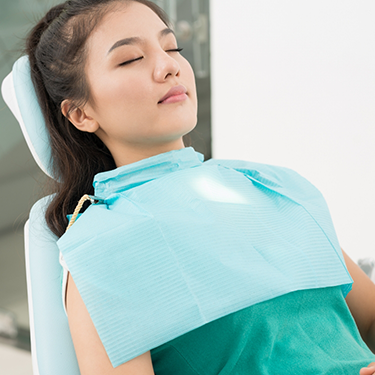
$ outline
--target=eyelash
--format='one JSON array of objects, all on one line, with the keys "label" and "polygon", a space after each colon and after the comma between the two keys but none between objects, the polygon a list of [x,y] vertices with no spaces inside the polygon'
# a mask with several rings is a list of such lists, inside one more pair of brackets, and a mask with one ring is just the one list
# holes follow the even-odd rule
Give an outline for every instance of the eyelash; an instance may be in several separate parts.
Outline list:
[{"label": "eyelash", "polygon": [[[124,62],[119,64],[119,66],[123,66],[131,63],[142,59],[144,57],[140,57],[138,58]],[[180,52],[184,49],[182,48],[178,48],[174,49],[168,50],[165,52]]]}]

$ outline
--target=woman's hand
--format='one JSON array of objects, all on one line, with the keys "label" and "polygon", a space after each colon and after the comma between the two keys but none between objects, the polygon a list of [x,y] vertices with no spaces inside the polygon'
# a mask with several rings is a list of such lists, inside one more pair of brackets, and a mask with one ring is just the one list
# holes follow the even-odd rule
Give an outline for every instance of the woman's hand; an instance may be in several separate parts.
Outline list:
[{"label": "woman's hand", "polygon": [[371,375],[375,374],[375,362],[372,363],[371,363],[365,368],[363,368],[361,369],[359,374],[362,375]]},{"label": "woman's hand", "polygon": [[[364,341],[373,353],[375,353],[375,285],[367,276],[343,251],[343,253],[347,268],[354,282],[352,289],[348,294],[346,298],[346,302],[357,325],[359,331]],[[364,372],[364,374],[370,374],[370,372]]]}]

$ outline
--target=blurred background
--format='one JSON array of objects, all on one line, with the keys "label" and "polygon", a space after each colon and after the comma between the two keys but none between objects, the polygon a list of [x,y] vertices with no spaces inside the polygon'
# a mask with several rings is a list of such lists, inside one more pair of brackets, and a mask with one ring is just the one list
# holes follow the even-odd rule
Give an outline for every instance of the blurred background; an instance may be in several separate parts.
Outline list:
[{"label": "blurred background", "polygon": [[[341,245],[356,262],[365,258],[375,258],[375,243],[373,234],[375,229],[375,25],[375,3],[371,0],[316,0],[312,2],[267,0],[255,2],[240,0],[155,0],[171,17],[183,54],[191,63],[196,74],[199,103],[198,126],[190,136],[192,145],[206,157],[242,159],[284,166],[294,169],[318,187],[326,198]],[[46,180],[32,159],[17,123],[0,97],[0,192],[3,201],[0,210],[0,374],[31,374],[28,322],[23,242],[23,227],[33,202],[48,193],[45,189]],[[57,2],[49,0],[0,0],[0,80],[10,72],[14,61],[21,55],[26,33],[41,15]],[[12,365],[6,368],[8,360]]]}]

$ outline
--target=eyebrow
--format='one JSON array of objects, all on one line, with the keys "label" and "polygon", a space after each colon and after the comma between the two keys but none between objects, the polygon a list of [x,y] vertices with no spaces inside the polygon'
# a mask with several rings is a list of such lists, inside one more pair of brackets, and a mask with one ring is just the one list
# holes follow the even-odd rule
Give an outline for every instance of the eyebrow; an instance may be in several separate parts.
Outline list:
[{"label": "eyebrow", "polygon": [[[107,53],[107,55],[115,49],[121,46],[126,45],[142,44],[145,41],[142,38],[138,37],[130,37],[128,38],[122,39],[118,41],[111,47]],[[169,34],[174,34],[172,35],[176,36],[173,30],[169,28],[164,28],[166,29],[161,30],[158,34],[159,39]]]}]

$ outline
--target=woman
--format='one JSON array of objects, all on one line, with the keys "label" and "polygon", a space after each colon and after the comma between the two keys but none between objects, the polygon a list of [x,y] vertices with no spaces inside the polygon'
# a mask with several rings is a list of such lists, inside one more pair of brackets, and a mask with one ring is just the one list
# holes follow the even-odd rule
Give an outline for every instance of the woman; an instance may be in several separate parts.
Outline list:
[{"label": "woman", "polygon": [[[70,270],[65,305],[81,374],[232,374],[359,373],[363,375],[375,373],[375,366],[364,367],[375,358],[360,337],[359,332],[370,349],[375,350],[375,307],[370,302],[375,296],[375,286],[345,254],[345,262],[355,285],[345,299],[356,322],[353,321],[343,297],[350,281],[341,257],[330,243],[335,240],[328,223],[322,232],[317,217],[327,216],[324,203],[314,188],[295,173],[281,168],[253,165],[224,162],[203,163],[191,149],[184,149],[182,137],[196,125],[197,102],[193,72],[188,62],[180,55],[176,40],[163,12],[154,4],[145,0],[119,1],[75,0],[53,7],[31,32],[27,44],[33,79],[50,135],[55,175],[60,177],[56,194],[46,213],[46,220],[51,230],[60,237],[59,246]],[[92,181],[95,174],[95,193],[104,198],[104,204],[89,208],[65,236],[66,218],[83,194],[93,194]],[[205,294],[199,305],[189,301],[192,311],[184,308],[185,293],[190,293],[190,287]],[[199,241],[206,241],[207,251],[180,229],[184,226],[202,234]],[[297,214],[298,222],[285,236],[287,221]],[[228,272],[228,284],[237,277],[236,290],[220,283]],[[270,263],[280,282],[267,284],[273,273],[265,270]],[[173,258],[186,244],[184,264]],[[153,293],[165,299],[168,308],[155,311],[160,305]],[[219,303],[215,307],[203,305],[213,294]],[[173,289],[163,294],[152,283]],[[112,238],[119,236],[125,245],[113,245]],[[187,326],[183,329],[171,325],[169,319]],[[173,283],[163,280],[164,274],[173,275]],[[181,291],[177,283],[185,274],[198,278],[181,279]],[[118,231],[118,223],[126,222],[125,231]],[[122,315],[133,317],[121,326]],[[214,262],[218,272],[207,275]],[[315,237],[319,237],[323,247],[311,248],[317,244]],[[81,232],[85,223],[90,227],[87,234]],[[321,261],[316,263],[316,251],[320,251]],[[285,261],[290,251],[297,255]],[[267,252],[272,246],[281,252]],[[109,263],[107,253],[116,259]],[[122,352],[130,353],[125,361]],[[138,351],[131,352],[133,342]],[[139,244],[133,234],[140,235]],[[250,250],[242,251],[251,242]],[[202,271],[193,272],[203,264]]]}]

